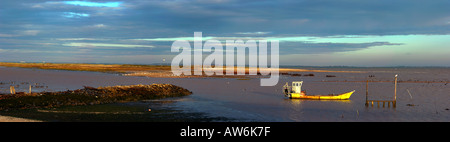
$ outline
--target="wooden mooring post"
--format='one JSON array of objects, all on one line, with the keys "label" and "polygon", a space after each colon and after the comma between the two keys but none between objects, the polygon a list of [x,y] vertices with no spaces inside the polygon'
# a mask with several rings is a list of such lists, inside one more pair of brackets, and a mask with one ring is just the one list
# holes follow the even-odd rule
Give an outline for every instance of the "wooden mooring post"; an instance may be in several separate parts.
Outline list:
[{"label": "wooden mooring post", "polygon": [[[10,93],[12,94],[16,94],[15,87],[11,85],[10,88]],[[29,85],[29,89],[28,93],[31,94],[32,92],[32,87],[33,86]],[[25,93],[26,93],[26,92],[25,91]]]},{"label": "wooden mooring post", "polygon": [[368,100],[368,82],[369,82],[367,79],[366,86],[366,99],[365,106],[368,107],[370,103],[372,108],[374,106],[374,102],[378,103],[377,104],[377,107],[380,107],[380,101],[382,104],[383,109],[385,107],[385,103],[387,103],[388,108],[390,108],[392,103],[392,107],[395,108],[396,106],[396,100],[397,84],[397,79],[398,75],[395,75],[395,79],[394,84],[395,84],[394,91],[394,100],[391,101],[387,100]]},{"label": "wooden mooring post", "polygon": [[14,86],[10,86],[10,90],[11,94],[16,94],[16,92]]},{"label": "wooden mooring post", "polygon": [[394,85],[395,83],[394,92],[394,96],[393,107],[397,106],[396,105],[396,101],[397,87],[397,80],[398,74],[396,74],[395,77],[395,81]]},{"label": "wooden mooring post", "polygon": [[365,106],[368,106],[368,100],[367,102],[368,98],[368,84],[369,80],[367,80],[366,85],[366,101]]}]

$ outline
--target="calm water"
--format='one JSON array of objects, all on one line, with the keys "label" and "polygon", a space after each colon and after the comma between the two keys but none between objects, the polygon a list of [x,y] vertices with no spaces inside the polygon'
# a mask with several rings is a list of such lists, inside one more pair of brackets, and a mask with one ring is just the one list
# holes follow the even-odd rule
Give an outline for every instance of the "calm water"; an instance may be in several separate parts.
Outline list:
[{"label": "calm water", "polygon": [[[41,87],[37,88],[33,87],[33,91],[53,91],[73,89],[78,89],[84,86],[91,86],[96,87],[100,86],[163,83],[171,83],[191,90],[194,94],[186,97],[178,98],[170,98],[176,102],[167,106],[194,112],[203,112],[211,116],[220,116],[233,118],[239,121],[251,121],[288,122],[297,121],[301,122],[310,121],[407,121],[450,121],[450,83],[445,83],[450,81],[450,68],[314,68],[322,70],[337,70],[364,71],[364,73],[314,73],[314,77],[306,76],[293,77],[289,76],[281,76],[278,85],[270,87],[259,87],[260,79],[243,80],[216,78],[195,78],[175,79],[121,76],[116,74],[89,72],[28,69],[0,67],[0,91],[8,93],[10,84],[17,86],[16,91],[27,90],[29,85]],[[298,81],[304,81],[302,89],[306,90],[309,94],[322,94],[341,93],[356,90],[349,100],[343,101],[301,100],[293,100],[285,98],[280,91],[285,82]],[[354,82],[367,80],[369,75],[375,75],[369,80],[378,81],[389,81],[387,82],[369,82],[369,99],[377,99],[392,100],[394,95],[394,74],[399,74],[399,81],[410,81],[406,83],[398,83],[397,94],[397,108],[377,107],[365,107],[365,82]],[[432,81],[436,83],[416,83],[412,81]],[[329,78],[325,75],[335,75],[336,77]],[[338,82],[323,82],[325,81],[340,81]],[[308,74],[308,71],[301,74]]]}]

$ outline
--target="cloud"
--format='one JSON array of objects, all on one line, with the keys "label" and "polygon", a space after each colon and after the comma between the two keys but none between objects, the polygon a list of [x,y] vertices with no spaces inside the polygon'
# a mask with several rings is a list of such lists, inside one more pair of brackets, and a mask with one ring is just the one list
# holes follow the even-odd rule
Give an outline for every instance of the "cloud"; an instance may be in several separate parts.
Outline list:
[{"label": "cloud", "polygon": [[[339,41],[344,41],[341,43],[351,43],[351,40],[356,40],[353,38],[359,38],[363,40],[358,40],[356,43],[367,42],[380,41],[389,39],[389,37],[396,37],[394,36],[382,36],[360,35],[345,35],[323,36],[246,36],[249,35],[256,35],[260,34],[261,35],[268,34],[271,32],[246,32],[242,33],[234,33],[237,34],[247,35],[242,37],[234,36],[226,36],[220,37],[210,36],[206,36],[202,37],[202,41],[209,40],[217,40],[221,41],[232,40],[269,40],[267,41],[273,40],[277,40],[280,42],[301,42],[318,43],[322,42],[323,43],[327,43],[331,42],[340,43]],[[184,40],[193,41],[195,37],[179,37],[157,38],[132,39],[130,40],[153,41],[169,41]]]},{"label": "cloud", "polygon": [[248,35],[263,35],[271,33],[272,32],[238,32],[234,34]]},{"label": "cloud", "polygon": [[232,0],[196,0],[196,2],[205,3],[211,3],[220,4],[229,2]]},{"label": "cloud", "polygon": [[18,35],[6,34],[1,34],[0,32],[0,37],[14,37]]},{"label": "cloud", "polygon": [[87,40],[101,40],[103,39],[89,38],[58,38],[55,40],[68,41],[72,41]]},{"label": "cloud", "polygon": [[95,7],[120,7],[120,5],[124,2],[98,2],[82,1],[64,1],[63,3],[65,4],[78,6]]},{"label": "cloud", "polygon": [[280,43],[280,48],[284,48],[280,50],[280,54],[286,55],[291,54],[322,54],[331,53],[344,52],[355,51],[369,48],[370,47],[380,46],[397,45],[404,45],[400,43],[380,42],[356,43],[331,43],[333,42],[325,43],[308,43],[290,42],[286,42],[284,43]]},{"label": "cloud", "polygon": [[[181,40],[194,41],[194,37],[175,37],[171,38],[154,38],[138,39],[132,39],[130,40],[146,41],[174,41]],[[202,37],[202,40],[208,40],[213,39],[216,37]]]},{"label": "cloud", "polygon": [[90,14],[86,13],[82,13],[70,12],[63,12],[62,16],[68,18],[77,18],[90,17]]},{"label": "cloud", "polygon": [[4,34],[0,33],[0,37],[14,37],[29,36],[35,36],[39,34],[40,32],[40,30],[22,30],[18,31],[14,31],[14,34]]},{"label": "cloud", "polygon": [[24,30],[26,31],[21,31],[21,35],[31,36],[35,36],[41,31],[37,30]]},{"label": "cloud", "polygon": [[107,26],[103,24],[95,24],[97,25],[93,25],[93,27],[98,28],[105,28]]},{"label": "cloud", "polygon": [[87,43],[73,42],[71,43],[66,43],[61,45],[66,46],[70,46],[74,47],[89,48],[106,47],[111,47],[128,48],[139,48],[137,47],[146,48],[154,48],[154,46],[150,45],[143,45],[125,44],[120,44],[102,43]]},{"label": "cloud", "polygon": [[40,4],[35,4],[30,7],[32,8],[43,8],[45,7]]},{"label": "cloud", "polygon": [[[394,36],[370,36],[348,35],[338,35],[334,36],[291,36],[269,37],[214,37],[210,36],[201,38],[203,41],[210,40],[217,40],[221,42],[221,46],[225,48],[227,45],[225,40],[243,40],[245,43],[249,40],[255,40],[257,43],[260,40],[267,40],[270,46],[270,41],[275,40],[279,41],[280,50],[280,54],[284,55],[295,54],[325,54],[341,52],[345,52],[356,51],[366,49],[370,47],[383,46],[393,46],[404,45],[404,43],[396,43],[389,40],[389,39],[394,38],[399,38]],[[174,37],[172,38],[165,38],[143,39],[132,39],[130,40],[147,41],[151,41],[155,44],[159,45],[163,44],[167,44],[167,46],[170,46],[171,42],[178,40],[186,40],[192,42],[194,39],[194,37]]]}]

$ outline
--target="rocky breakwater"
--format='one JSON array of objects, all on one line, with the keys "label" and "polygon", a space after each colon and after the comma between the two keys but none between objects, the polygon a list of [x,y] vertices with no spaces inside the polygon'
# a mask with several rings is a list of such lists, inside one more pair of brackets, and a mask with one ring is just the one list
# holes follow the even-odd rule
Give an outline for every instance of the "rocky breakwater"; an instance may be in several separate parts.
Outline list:
[{"label": "rocky breakwater", "polygon": [[178,97],[192,94],[192,92],[181,87],[169,84],[160,84],[142,85],[137,85],[117,86],[99,87],[97,88],[85,86],[83,89],[54,92],[25,93],[19,92],[16,94],[0,94],[0,110],[19,109],[44,108],[48,108],[64,106],[93,105],[97,104],[116,103],[137,101],[144,100],[157,99],[171,97]]}]

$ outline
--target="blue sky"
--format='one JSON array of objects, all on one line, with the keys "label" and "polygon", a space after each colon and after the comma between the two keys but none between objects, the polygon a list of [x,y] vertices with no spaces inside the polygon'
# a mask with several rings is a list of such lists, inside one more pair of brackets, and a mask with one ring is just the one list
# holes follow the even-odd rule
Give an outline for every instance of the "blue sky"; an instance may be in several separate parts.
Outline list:
[{"label": "blue sky", "polygon": [[417,0],[399,0],[395,1],[381,0],[374,1],[352,0],[286,0],[282,1],[262,0],[168,0],[164,1],[150,0],[132,0],[122,1],[104,0],[78,1],[36,0],[2,0],[0,7],[0,61],[55,62],[112,63],[149,64],[162,62],[163,58],[170,61],[177,53],[170,53],[171,43],[178,39],[193,39],[193,32],[202,31],[204,39],[217,39],[221,41],[228,39],[280,40],[280,65],[355,66],[450,66],[450,7],[450,0],[421,1]]}]

